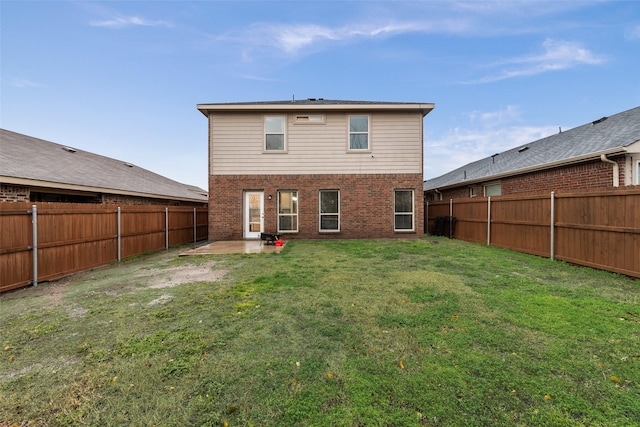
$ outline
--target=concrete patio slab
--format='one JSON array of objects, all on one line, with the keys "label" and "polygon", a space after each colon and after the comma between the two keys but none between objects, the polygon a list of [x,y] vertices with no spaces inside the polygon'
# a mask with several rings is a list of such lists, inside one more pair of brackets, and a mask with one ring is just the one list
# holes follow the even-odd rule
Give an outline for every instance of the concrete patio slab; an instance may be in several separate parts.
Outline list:
[{"label": "concrete patio slab", "polygon": [[218,241],[206,244],[202,246],[193,249],[187,250],[178,255],[182,256],[216,254],[235,254],[239,253],[243,254],[256,253],[270,253],[274,252],[279,253],[282,248],[287,244],[283,241],[283,246],[268,245],[260,240],[243,240],[241,241]]}]

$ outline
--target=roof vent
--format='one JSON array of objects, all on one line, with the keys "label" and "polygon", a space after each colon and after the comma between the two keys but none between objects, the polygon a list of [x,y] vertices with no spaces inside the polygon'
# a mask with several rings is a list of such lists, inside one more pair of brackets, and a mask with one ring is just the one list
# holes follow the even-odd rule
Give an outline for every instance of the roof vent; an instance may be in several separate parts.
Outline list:
[{"label": "roof vent", "polygon": [[495,163],[495,157],[499,155],[499,153],[497,153],[491,156],[492,160],[492,163]]},{"label": "roof vent", "polygon": [[134,165],[130,163],[124,163],[125,166],[132,168],[134,167]]},{"label": "roof vent", "polygon": [[600,123],[606,120],[607,120],[608,117],[604,116],[606,117],[603,117],[599,119],[592,122],[592,125],[595,125]]},{"label": "roof vent", "polygon": [[316,101],[316,98],[308,98],[308,101]]},{"label": "roof vent", "polygon": [[76,151],[76,149],[66,146],[63,146],[62,149],[70,153],[75,153]]},{"label": "roof vent", "polygon": [[527,146],[524,147],[518,150],[519,153],[521,153],[529,149],[529,147]]}]

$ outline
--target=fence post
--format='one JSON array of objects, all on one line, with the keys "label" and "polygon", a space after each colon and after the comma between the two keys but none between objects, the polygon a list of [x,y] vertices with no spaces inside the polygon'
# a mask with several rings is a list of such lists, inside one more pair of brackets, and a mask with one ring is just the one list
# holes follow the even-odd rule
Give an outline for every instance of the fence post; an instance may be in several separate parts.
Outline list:
[{"label": "fence post", "polygon": [[33,260],[33,286],[36,287],[38,283],[38,254],[37,225],[37,206],[32,204],[32,212],[31,210],[32,218],[32,230],[33,236],[32,240]]},{"label": "fence post", "polygon": [[491,235],[491,225],[490,227],[491,221],[491,198],[489,195],[487,202],[487,246],[490,246],[491,238],[490,233]]},{"label": "fence post", "polygon": [[555,195],[553,191],[551,192],[550,209],[550,259],[553,261],[555,257],[554,248],[555,231],[554,227],[555,217]]},{"label": "fence post", "polygon": [[197,220],[197,216],[196,209],[194,206],[193,213],[193,223],[194,241],[194,245],[197,241],[197,226],[196,228]]},{"label": "fence post", "polygon": [[449,219],[449,237],[450,239],[453,238],[453,199],[450,199]]},{"label": "fence post", "polygon": [[121,263],[121,207],[117,207],[117,261]]},{"label": "fence post", "polygon": [[429,218],[428,214],[429,210],[429,201],[426,201],[425,210],[426,211],[425,214],[426,221],[425,222],[425,233],[428,234],[429,232],[428,228],[429,222]]},{"label": "fence post", "polygon": [[168,207],[165,207],[165,250],[169,251],[168,250],[169,246],[169,226],[168,215],[169,215],[168,211]]}]

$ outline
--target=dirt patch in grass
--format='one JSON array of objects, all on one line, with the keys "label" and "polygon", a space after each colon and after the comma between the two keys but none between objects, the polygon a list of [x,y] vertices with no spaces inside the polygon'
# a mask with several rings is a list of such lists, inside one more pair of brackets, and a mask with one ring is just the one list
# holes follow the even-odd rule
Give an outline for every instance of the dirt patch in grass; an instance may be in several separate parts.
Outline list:
[{"label": "dirt patch in grass", "polygon": [[227,274],[228,270],[216,270],[212,268],[218,263],[214,262],[208,263],[196,266],[192,265],[184,266],[171,267],[167,269],[152,269],[144,271],[143,277],[151,277],[158,278],[147,287],[155,289],[171,288],[182,284],[189,283],[206,281],[211,282],[215,282],[220,280]]}]

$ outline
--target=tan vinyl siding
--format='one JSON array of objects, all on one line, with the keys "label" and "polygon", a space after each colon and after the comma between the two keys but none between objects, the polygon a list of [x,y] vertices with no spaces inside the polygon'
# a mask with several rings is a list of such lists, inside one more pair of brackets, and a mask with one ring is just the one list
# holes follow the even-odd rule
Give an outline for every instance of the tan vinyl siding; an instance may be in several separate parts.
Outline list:
[{"label": "tan vinyl siding", "polygon": [[[339,174],[358,173],[377,174],[400,173],[422,173],[422,115],[418,113],[370,113],[370,150],[363,153],[347,153],[348,123],[348,113],[326,113],[326,124],[295,124],[295,116],[307,112],[301,111],[294,113],[285,113],[287,118],[286,133],[286,153],[265,153],[263,149],[263,114],[210,113],[211,171],[212,175],[281,174]],[[368,113],[364,111],[351,113],[360,115]]]}]

